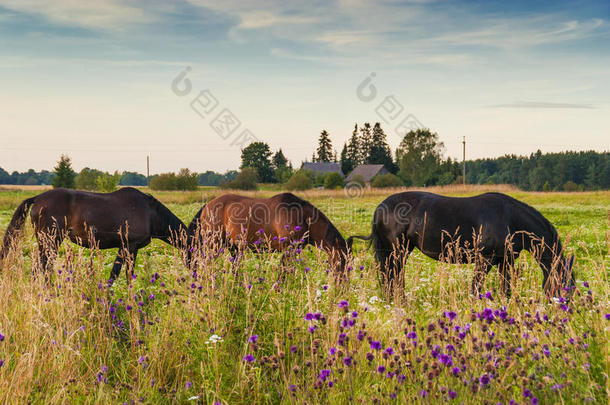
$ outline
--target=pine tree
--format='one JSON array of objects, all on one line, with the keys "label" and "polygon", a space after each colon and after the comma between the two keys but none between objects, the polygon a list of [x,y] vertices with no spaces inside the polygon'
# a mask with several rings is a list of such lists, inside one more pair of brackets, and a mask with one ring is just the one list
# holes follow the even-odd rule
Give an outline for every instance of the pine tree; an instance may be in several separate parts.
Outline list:
[{"label": "pine tree", "polygon": [[359,164],[363,163],[361,152],[360,140],[358,126],[356,123],[353,131],[352,135],[347,146],[346,156],[349,161],[351,161],[353,167],[352,168]]},{"label": "pine tree", "polygon": [[275,169],[281,168],[282,167],[286,167],[288,163],[287,159],[280,148],[273,156],[272,161],[272,163]]},{"label": "pine tree", "polygon": [[319,145],[317,149],[317,162],[330,162],[333,157],[333,153],[332,144],[328,132],[325,130],[323,130],[320,135],[319,140]]},{"label": "pine tree", "polygon": [[369,159],[370,152],[372,144],[372,133],[370,123],[366,122],[364,126],[360,128],[360,134],[361,132],[359,143],[360,148],[359,149],[359,155],[360,155],[359,159],[362,163],[366,163]]},{"label": "pine tree", "polygon": [[71,163],[71,159],[66,155],[62,154],[60,160],[55,168],[55,176],[52,183],[54,188],[58,188],[60,187],[73,189],[75,186],[75,179],[77,175],[75,171],[72,168]]},{"label": "pine tree", "polygon": [[366,162],[368,164],[383,164],[387,170],[393,173],[395,172],[395,166],[392,158],[392,154],[389,146],[387,143],[386,136],[379,122],[376,122],[373,128],[371,138],[371,144],[368,158]]},{"label": "pine tree", "polygon": [[341,167],[341,171],[346,175],[350,173],[353,169],[355,166],[354,167],[354,163],[348,156],[348,149],[347,144],[344,143],[344,145],[341,154],[340,163]]}]

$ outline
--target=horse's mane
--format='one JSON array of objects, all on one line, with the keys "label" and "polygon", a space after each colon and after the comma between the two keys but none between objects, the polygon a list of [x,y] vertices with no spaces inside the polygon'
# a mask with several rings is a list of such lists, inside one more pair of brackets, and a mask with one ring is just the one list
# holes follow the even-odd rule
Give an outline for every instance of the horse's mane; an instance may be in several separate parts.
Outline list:
[{"label": "horse's mane", "polygon": [[546,217],[533,207],[524,202],[502,193],[491,192],[486,194],[500,197],[518,207],[534,222],[538,224],[547,235],[537,235],[540,236],[549,236],[553,239],[549,241],[544,241],[552,248],[555,243],[559,253],[562,249],[561,242],[557,230]]}]

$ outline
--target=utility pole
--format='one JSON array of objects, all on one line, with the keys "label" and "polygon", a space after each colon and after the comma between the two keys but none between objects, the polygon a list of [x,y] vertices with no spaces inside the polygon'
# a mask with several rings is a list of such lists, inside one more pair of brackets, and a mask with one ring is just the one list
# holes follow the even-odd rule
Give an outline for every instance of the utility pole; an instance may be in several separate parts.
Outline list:
[{"label": "utility pole", "polygon": [[147,185],[149,185],[150,177],[149,170],[150,168],[149,157],[148,154],[146,159],[147,171]]},{"label": "utility pole", "polygon": [[463,185],[466,185],[466,164],[465,160],[466,150],[466,146],[465,135],[463,138],[463,174],[462,172],[463,180]]}]

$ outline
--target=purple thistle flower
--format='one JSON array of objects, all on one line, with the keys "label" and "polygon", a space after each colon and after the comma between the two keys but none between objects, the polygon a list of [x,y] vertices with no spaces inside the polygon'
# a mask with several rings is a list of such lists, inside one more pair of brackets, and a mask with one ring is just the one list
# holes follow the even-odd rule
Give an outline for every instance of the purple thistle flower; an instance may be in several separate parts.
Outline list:
[{"label": "purple thistle flower", "polygon": [[291,352],[294,353],[297,351],[297,347],[296,345],[292,345],[290,349]]},{"label": "purple thistle flower", "polygon": [[314,315],[311,313],[307,313],[304,318],[305,320],[310,321],[314,319]]},{"label": "purple thistle flower", "polygon": [[347,308],[349,305],[348,301],[344,300],[342,300],[338,305],[339,308]]},{"label": "purple thistle flower", "polygon": [[492,300],[493,298],[491,292],[487,292],[485,295],[485,298],[489,300]]},{"label": "purple thistle flower", "polygon": [[301,230],[302,229],[301,226],[298,225],[294,227],[294,230],[297,232]]},{"label": "purple thistle flower", "polygon": [[457,396],[457,392],[453,390],[449,389],[448,393],[448,397],[451,399],[455,399]]},{"label": "purple thistle flower", "polygon": [[423,398],[425,398],[428,394],[429,393],[425,390],[421,390],[423,391],[420,391],[418,395]]},{"label": "purple thistle flower", "polygon": [[523,396],[524,398],[528,398],[532,396],[532,394],[530,390],[529,389],[525,389],[523,392]]},{"label": "purple thistle flower", "polygon": [[243,361],[247,363],[251,363],[255,361],[255,357],[251,354],[250,354],[243,356]]},{"label": "purple thistle flower", "polygon": [[453,367],[451,372],[454,376],[458,376],[459,375],[461,371],[460,368],[456,367]]},{"label": "purple thistle flower", "polygon": [[145,360],[145,357],[144,356],[140,356],[138,360],[139,365],[140,364],[143,364]]},{"label": "purple thistle flower", "polygon": [[394,352],[393,348],[391,347],[387,347],[384,351],[384,353],[389,354],[387,355],[392,355]]},{"label": "purple thistle flower", "polygon": [[310,326],[308,329],[309,333],[312,333],[318,328],[314,325]]},{"label": "purple thistle flower", "polygon": [[256,334],[251,336],[250,335],[249,342],[250,343],[256,343],[258,341],[258,337],[260,337]]},{"label": "purple thistle flower", "polygon": [[380,350],[381,348],[382,347],[380,342],[378,341],[371,341],[370,344],[370,348],[373,350]]},{"label": "purple thistle flower", "polygon": [[608,320],[610,320],[610,313],[606,313],[605,315],[605,319]]},{"label": "purple thistle flower", "polygon": [[186,384],[186,388],[187,390],[191,388],[192,384],[190,381],[187,381]]},{"label": "purple thistle flower", "polygon": [[352,363],[352,358],[348,356],[346,356],[343,360],[343,364],[346,366],[350,366]]},{"label": "purple thistle flower", "polygon": [[294,392],[296,392],[296,385],[293,384],[289,386],[289,391]]},{"label": "purple thistle flower", "polygon": [[407,334],[407,338],[412,339],[416,339],[417,337],[417,333],[414,331],[412,331]]},{"label": "purple thistle flower", "polygon": [[352,313],[352,317],[355,318],[359,317],[358,316],[358,312],[357,311],[353,311]]},{"label": "purple thistle flower", "polygon": [[377,369],[378,373],[383,373],[386,369],[387,368],[383,365],[379,365]]},{"label": "purple thistle flower", "polygon": [[328,285],[323,285],[322,287],[324,291],[327,291],[328,289]]},{"label": "purple thistle flower", "polygon": [[331,380],[329,381],[328,382],[328,387],[331,388],[334,386],[334,382]]},{"label": "purple thistle flower", "polygon": [[5,335],[1,333],[0,334],[0,342],[4,341],[5,339]]},{"label": "purple thistle flower", "polygon": [[539,402],[537,397],[533,396],[532,397],[530,401],[532,405],[538,405],[538,401]]},{"label": "purple thistle flower", "polygon": [[4,360],[2,359],[0,359],[0,367],[3,367],[4,363]]},{"label": "purple thistle flower", "polygon": [[329,350],[329,355],[335,355],[337,351],[335,347],[331,347]]},{"label": "purple thistle flower", "polygon": [[488,385],[490,381],[490,378],[488,374],[483,374],[480,378],[480,384],[484,386]]},{"label": "purple thistle flower", "polygon": [[445,317],[449,318],[451,320],[455,319],[457,315],[455,312],[451,311],[447,312],[444,312]]},{"label": "purple thistle flower", "polygon": [[331,370],[329,369],[322,369],[320,373],[318,378],[322,381],[326,381],[326,380],[331,373]]}]

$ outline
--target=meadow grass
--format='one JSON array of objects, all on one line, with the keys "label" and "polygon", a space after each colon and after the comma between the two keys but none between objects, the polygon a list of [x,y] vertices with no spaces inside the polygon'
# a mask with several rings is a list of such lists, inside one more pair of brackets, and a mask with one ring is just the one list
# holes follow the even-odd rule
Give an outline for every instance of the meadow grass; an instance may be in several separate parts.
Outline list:
[{"label": "meadow grass", "polygon": [[[509,187],[497,188],[536,207],[557,227],[569,253],[576,254],[577,289],[571,303],[548,299],[541,290],[542,272],[529,254],[522,254],[516,265],[512,299],[508,300],[501,293],[495,269],[485,279],[486,296],[474,297],[469,294],[473,266],[438,263],[415,251],[404,268],[404,289],[391,296],[379,285],[376,264],[365,244],[356,243],[348,284],[337,282],[323,252],[307,247],[283,266],[277,253],[241,251],[234,254],[217,246],[203,246],[196,256],[202,257],[193,273],[184,267],[179,251],[157,241],[139,252],[135,268],[136,278],[127,282],[124,272],[111,288],[106,283],[116,251],[93,251],[65,242],[58,255],[50,284],[31,272],[37,256],[31,225],[0,271],[0,402],[5,403],[372,403],[542,403],[607,403],[610,393],[607,373],[610,368],[608,255],[610,192],[568,193],[527,193]],[[374,208],[394,190],[369,190],[357,198],[346,198],[342,191],[313,190],[299,194],[323,210],[344,235],[369,233]],[[202,203],[225,191],[209,189],[192,192],[156,192],[152,193],[188,224]],[[0,191],[0,228],[4,231],[18,202],[40,191]],[[435,189],[449,195],[468,196],[486,190],[481,187]],[[276,191],[266,190],[248,194],[267,196]]]}]

